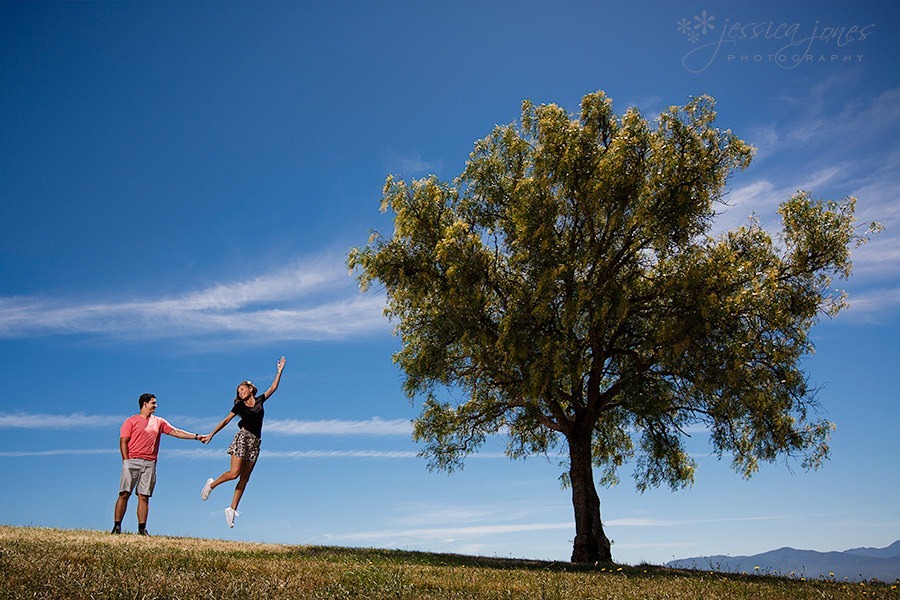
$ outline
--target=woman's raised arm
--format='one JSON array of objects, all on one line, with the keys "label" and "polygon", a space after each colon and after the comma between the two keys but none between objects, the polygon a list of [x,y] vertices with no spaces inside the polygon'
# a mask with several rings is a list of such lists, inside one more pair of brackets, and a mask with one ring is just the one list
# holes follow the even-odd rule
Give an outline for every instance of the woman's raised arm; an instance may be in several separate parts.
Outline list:
[{"label": "woman's raised arm", "polygon": [[286,358],[283,356],[281,356],[277,363],[277,372],[275,377],[271,385],[263,394],[263,399],[268,399],[277,389],[279,385],[282,372],[286,362]]}]

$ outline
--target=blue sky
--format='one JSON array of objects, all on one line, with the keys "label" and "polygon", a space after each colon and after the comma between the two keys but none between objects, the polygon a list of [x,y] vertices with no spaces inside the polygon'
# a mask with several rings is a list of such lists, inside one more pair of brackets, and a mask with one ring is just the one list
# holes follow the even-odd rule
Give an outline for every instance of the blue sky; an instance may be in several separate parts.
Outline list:
[{"label": "blue sky", "polygon": [[[207,433],[228,413],[236,384],[247,377],[266,387],[282,354],[288,359],[281,387],[268,406],[262,456],[244,496],[235,529],[224,525],[230,485],[199,501],[200,485],[225,470],[234,423],[208,446],[164,436],[148,529],[157,534],[286,543],[382,547],[566,560],[574,537],[569,491],[560,489],[558,457],[509,461],[495,439],[453,476],[429,472],[408,432],[419,409],[401,393],[401,375],[390,359],[399,346],[382,314],[383,294],[359,293],[343,262],[350,248],[365,243],[372,228],[390,232],[390,218],[378,212],[384,177],[457,176],[476,140],[519,117],[521,102],[556,103],[576,112],[582,95],[603,88],[619,112],[636,105],[647,118],[703,92],[717,98],[720,128],[730,128],[758,149],[751,168],[732,177],[717,231],[740,225],[751,213],[776,228],[776,206],[799,188],[826,199],[857,195],[859,221],[879,220],[887,229],[856,253],[847,312],[813,328],[816,351],[805,363],[826,417],[836,422],[831,459],[821,471],[807,472],[791,461],[765,465],[748,481],[711,456],[703,431],[694,432],[689,448],[699,463],[696,484],[682,491],[635,492],[626,466],[619,487],[601,490],[602,513],[616,560],[633,564],[708,554],[750,554],[784,546],[825,551],[888,544],[900,538],[896,370],[900,329],[900,83],[898,2],[396,2],[198,3],[1,3],[0,14],[0,377],[8,388],[0,405],[0,524],[109,529],[119,478],[118,429],[144,391],[157,394],[160,415],[178,427]],[[133,500],[123,528],[136,530]]]}]

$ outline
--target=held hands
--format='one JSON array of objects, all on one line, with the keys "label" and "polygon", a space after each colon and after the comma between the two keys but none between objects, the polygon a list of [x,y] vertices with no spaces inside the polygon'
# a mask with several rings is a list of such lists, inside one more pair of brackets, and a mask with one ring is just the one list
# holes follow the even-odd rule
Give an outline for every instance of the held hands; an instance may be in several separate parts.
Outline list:
[{"label": "held hands", "polygon": [[200,442],[204,444],[208,444],[211,440],[213,436],[213,434],[207,434],[203,435],[200,435],[198,439],[199,439]]}]

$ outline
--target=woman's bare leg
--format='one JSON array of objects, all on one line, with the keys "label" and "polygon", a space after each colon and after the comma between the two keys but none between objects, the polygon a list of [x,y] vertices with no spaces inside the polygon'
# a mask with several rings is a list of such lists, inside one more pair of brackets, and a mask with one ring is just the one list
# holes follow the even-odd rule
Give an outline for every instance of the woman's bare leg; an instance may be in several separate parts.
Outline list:
[{"label": "woman's bare leg", "polygon": [[213,489],[223,483],[236,479],[241,476],[243,459],[231,454],[230,470],[223,473],[214,481],[210,485],[210,489]]},{"label": "woman's bare leg", "polygon": [[241,499],[244,490],[252,472],[255,466],[255,461],[243,460],[241,463],[239,476],[240,478],[234,492],[231,508],[235,510],[237,509]]}]

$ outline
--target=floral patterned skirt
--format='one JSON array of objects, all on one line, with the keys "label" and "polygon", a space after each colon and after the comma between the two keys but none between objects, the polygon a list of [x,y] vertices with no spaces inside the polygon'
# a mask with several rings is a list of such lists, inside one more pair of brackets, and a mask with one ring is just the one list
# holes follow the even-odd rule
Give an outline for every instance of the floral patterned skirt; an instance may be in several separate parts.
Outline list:
[{"label": "floral patterned skirt", "polygon": [[254,462],[258,459],[260,451],[261,439],[243,428],[239,429],[229,447],[227,452],[244,460],[248,460]]}]

